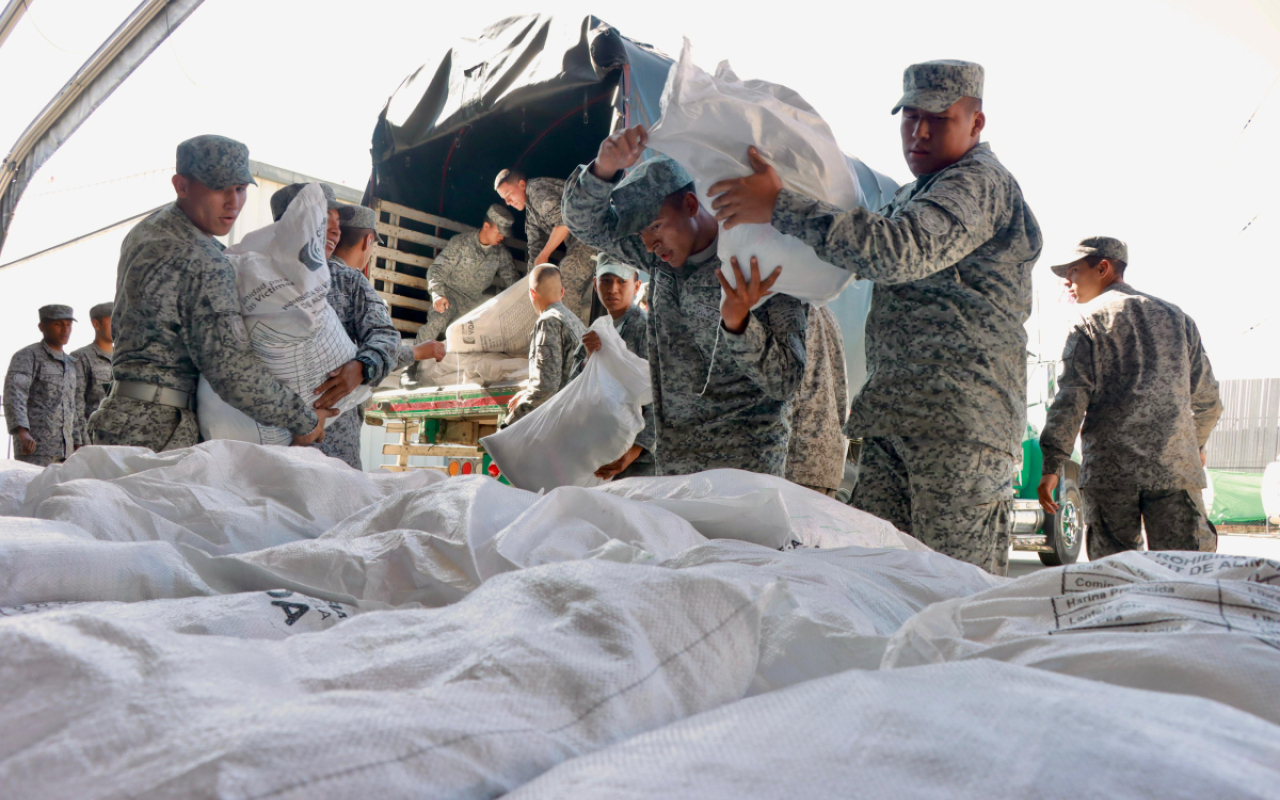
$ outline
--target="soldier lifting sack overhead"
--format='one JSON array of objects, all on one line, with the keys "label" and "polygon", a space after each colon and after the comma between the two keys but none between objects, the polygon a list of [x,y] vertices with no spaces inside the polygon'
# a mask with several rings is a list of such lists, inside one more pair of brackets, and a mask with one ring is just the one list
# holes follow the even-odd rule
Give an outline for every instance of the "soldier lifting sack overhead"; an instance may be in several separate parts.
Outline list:
[{"label": "soldier lifting sack overhead", "polygon": [[1041,231],[1016,181],[982,138],[983,67],[974,63],[946,60],[911,65],[904,71],[904,94],[891,113],[902,112],[901,133],[905,160],[917,180],[902,187],[880,213],[858,208],[844,211],[783,188],[776,172],[752,149],[753,176],[716,183],[710,189],[714,208],[726,227],[747,223],[768,224],[811,245],[822,259],[877,283],[866,327],[867,382],[854,400],[846,430],[850,437],[865,439],[852,504],[889,521],[939,551],[1002,575],[1007,569],[1011,533],[1012,477],[1025,423],[1026,376],[1024,324],[1031,310],[1031,269],[1042,248]]}]

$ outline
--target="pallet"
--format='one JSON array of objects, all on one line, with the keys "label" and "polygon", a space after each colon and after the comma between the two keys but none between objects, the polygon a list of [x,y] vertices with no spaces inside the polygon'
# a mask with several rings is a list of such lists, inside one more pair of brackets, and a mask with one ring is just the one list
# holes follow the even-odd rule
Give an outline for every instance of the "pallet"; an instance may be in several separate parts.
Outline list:
[{"label": "pallet", "polygon": [[[475,227],[375,197],[371,205],[378,217],[377,232],[386,238],[386,244],[378,246],[368,275],[379,295],[391,308],[393,323],[406,339],[412,340],[418,329],[425,321],[431,301],[427,285],[427,270],[439,252],[454,234],[475,231]],[[517,271],[523,274],[526,270],[527,243],[509,236],[503,243],[514,251]]]}]

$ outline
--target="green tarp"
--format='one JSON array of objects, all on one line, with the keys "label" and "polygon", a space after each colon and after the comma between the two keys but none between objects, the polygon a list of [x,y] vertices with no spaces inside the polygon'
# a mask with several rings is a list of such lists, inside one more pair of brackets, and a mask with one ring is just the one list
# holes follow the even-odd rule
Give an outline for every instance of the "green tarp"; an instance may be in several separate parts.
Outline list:
[{"label": "green tarp", "polygon": [[1263,524],[1265,517],[1261,495],[1263,473],[1243,473],[1214,470],[1207,470],[1213,482],[1213,506],[1210,512],[1210,519],[1215,525],[1224,524]]}]

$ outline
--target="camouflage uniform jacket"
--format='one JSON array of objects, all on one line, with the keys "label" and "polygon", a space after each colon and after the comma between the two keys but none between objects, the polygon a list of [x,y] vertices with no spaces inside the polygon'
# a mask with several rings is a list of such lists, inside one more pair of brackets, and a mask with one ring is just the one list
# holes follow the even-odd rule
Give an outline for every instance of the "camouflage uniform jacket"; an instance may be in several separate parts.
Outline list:
[{"label": "camouflage uniform jacket", "polygon": [[[536,266],[536,259],[547,243],[554,228],[563,224],[562,205],[565,181],[551,178],[536,178],[528,182],[526,190],[526,235],[528,247],[529,268]],[[588,325],[594,292],[593,282],[596,250],[586,245],[572,232],[564,243],[566,253],[559,263],[562,281],[565,291],[564,304]]]},{"label": "camouflage uniform jacket", "polygon": [[355,358],[364,364],[364,384],[376,385],[398,366],[401,337],[393,325],[387,304],[381,299],[363,273],[347,265],[342,259],[335,256],[328,260],[331,278],[327,300],[343,324],[346,333],[358,349]]},{"label": "camouflage uniform jacket", "polygon": [[791,403],[805,371],[806,312],[800,300],[777,294],[749,314],[747,328],[740,336],[726,332],[720,322],[721,287],[716,274],[721,266],[713,245],[677,269],[647,251],[639,235],[615,236],[619,215],[610,205],[612,183],[599,179],[586,167],[579,167],[571,177],[564,197],[564,216],[569,229],[584,241],[649,274],[648,355],[654,397],[655,457],[657,475],[687,474],[717,468],[735,468],[783,477],[790,430]]},{"label": "camouflage uniform jacket", "polygon": [[[12,358],[4,381],[3,404],[9,434],[26,427],[37,444],[33,457],[43,460],[60,460],[69,456],[76,447],[87,443],[85,422],[75,361],[70,355],[52,349],[41,341],[18,350]],[[19,452],[16,438],[14,444],[15,452]]]},{"label": "camouflage uniform jacket", "polygon": [[122,245],[113,318],[116,339],[113,357],[113,378],[118,381],[135,381],[193,393],[201,373],[222,399],[261,424],[286,428],[300,436],[313,431],[318,419],[308,402],[283,386],[264,367],[251,348],[241,313],[234,269],[221,252],[221,244],[195,227],[175,202],[144,219],[128,235]]},{"label": "camouflage uniform jacket", "polygon": [[1026,405],[1026,335],[1023,327],[1032,306],[1031,270],[1043,247],[1040,229],[1017,183],[985,143],[976,146],[954,164],[902,187],[880,214],[864,209],[844,211],[784,189],[775,206],[773,226],[813,246],[819,257],[877,283],[866,327],[867,380],[852,405],[847,431],[851,437],[888,436],[976,441],[1011,454],[1020,453]]},{"label": "camouflage uniform jacket", "polygon": [[1195,322],[1177,307],[1118,282],[1082,308],[1082,319],[1072,328],[1064,348],[1062,372],[1041,438],[1045,474],[1055,473],[1070,456],[1083,420],[1081,486],[1095,481],[1147,490],[1201,489],[1206,485],[1199,455],[1223,410],[1212,369]]},{"label": "camouflage uniform jacket", "polygon": [[507,423],[515,422],[548,400],[567,384],[570,379],[576,351],[581,347],[581,341],[587,329],[576,316],[558,301],[548,307],[536,320],[529,350],[529,377],[524,396],[508,416]]},{"label": "camouflage uniform jacket", "polygon": [[93,413],[106,395],[112,380],[111,355],[100,350],[94,342],[70,353],[75,360],[81,395],[83,399],[83,412],[86,419]]},{"label": "camouflage uniform jacket", "polygon": [[480,243],[478,231],[456,234],[438,254],[428,270],[428,286],[433,298],[443,296],[448,299],[453,317],[457,318],[485,302],[484,291],[497,280],[497,286],[503,290],[518,281],[513,255],[504,244],[486,246]]},{"label": "camouflage uniform jacket", "polygon": [[[627,349],[642,358],[648,358],[648,313],[637,304],[631,306],[614,324]],[[628,474],[652,474],[652,469],[642,472],[637,465],[652,465],[655,429],[652,404],[641,407],[645,427],[637,434],[634,444],[643,448],[645,452],[639,455],[627,470]],[[571,378],[576,378],[585,365],[587,352],[584,347],[576,353]]]},{"label": "camouflage uniform jacket", "polygon": [[826,489],[838,489],[843,479],[848,441],[843,431],[849,405],[848,388],[843,340],[837,319],[829,307],[809,306],[806,348],[806,369],[794,406],[791,424],[791,436],[786,467],[786,479],[799,484]]}]

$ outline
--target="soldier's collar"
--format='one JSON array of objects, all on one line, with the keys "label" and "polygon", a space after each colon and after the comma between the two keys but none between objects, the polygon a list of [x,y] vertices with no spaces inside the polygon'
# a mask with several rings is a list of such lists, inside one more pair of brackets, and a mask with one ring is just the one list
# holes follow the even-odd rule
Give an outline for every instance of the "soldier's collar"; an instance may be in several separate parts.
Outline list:
[{"label": "soldier's collar", "polygon": [[340,265],[344,267],[350,268],[342,258],[335,254],[328,259],[328,260],[332,262],[336,262]]},{"label": "soldier's collar", "polygon": [[697,253],[691,254],[686,261],[693,264],[700,264],[705,263],[713,258],[716,254],[718,242],[718,235],[710,245]]}]

